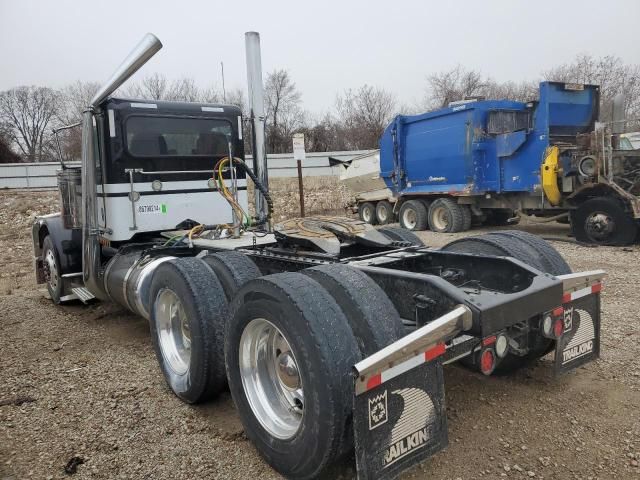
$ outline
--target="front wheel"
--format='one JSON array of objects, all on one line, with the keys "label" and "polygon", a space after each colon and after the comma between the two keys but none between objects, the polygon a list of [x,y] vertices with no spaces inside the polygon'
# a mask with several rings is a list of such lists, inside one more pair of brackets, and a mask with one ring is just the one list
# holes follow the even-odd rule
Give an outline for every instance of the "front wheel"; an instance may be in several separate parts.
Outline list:
[{"label": "front wheel", "polygon": [[52,300],[56,304],[60,304],[63,290],[63,281],[61,275],[61,269],[57,251],[51,239],[48,235],[44,238],[43,245],[43,261],[44,275],[48,292]]},{"label": "front wheel", "polygon": [[630,214],[626,212],[621,202],[615,198],[607,197],[596,197],[586,201],[570,213],[570,219],[573,233],[577,241],[601,245],[628,245],[634,242],[638,231],[638,225],[636,221]]}]

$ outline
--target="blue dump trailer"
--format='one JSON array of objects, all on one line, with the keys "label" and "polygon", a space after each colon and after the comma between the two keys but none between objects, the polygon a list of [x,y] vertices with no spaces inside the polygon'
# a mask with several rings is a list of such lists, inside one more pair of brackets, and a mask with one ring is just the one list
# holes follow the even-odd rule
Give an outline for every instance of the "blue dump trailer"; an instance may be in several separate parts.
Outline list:
[{"label": "blue dump trailer", "polygon": [[364,197],[358,206],[361,218],[370,223],[388,223],[397,216],[402,226],[410,230],[430,229],[437,232],[465,231],[475,224],[504,224],[517,222],[521,215],[534,215],[544,221],[570,221],[577,239],[584,242],[606,244],[627,244],[635,241],[640,215],[640,156],[638,151],[621,149],[615,125],[598,124],[600,94],[598,86],[552,82],[544,82],[540,84],[538,100],[525,103],[505,100],[470,100],[454,102],[445,108],[415,116],[398,115],[385,130],[380,140],[379,176],[389,190],[380,198]]}]

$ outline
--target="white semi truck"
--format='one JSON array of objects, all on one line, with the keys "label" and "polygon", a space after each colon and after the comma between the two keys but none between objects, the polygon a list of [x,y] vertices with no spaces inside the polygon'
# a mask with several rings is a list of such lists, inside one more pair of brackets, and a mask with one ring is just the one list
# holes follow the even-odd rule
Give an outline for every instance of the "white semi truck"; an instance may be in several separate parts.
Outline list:
[{"label": "white semi truck", "polygon": [[[273,226],[264,147],[264,109],[258,33],[248,32],[246,38],[254,164],[250,168],[244,161],[241,112],[235,106],[122,99],[110,95],[162,47],[158,39],[149,33],[87,106],[82,122],[82,167],[60,170],[61,213],[37,218],[33,226],[34,265],[38,283],[45,283],[53,302],[102,300],[116,302],[147,319],[159,366],[171,390],[186,403],[205,402],[229,388],[247,436],[271,466],[288,478],[319,478],[340,462],[354,458],[359,478],[391,478],[447,446],[443,364],[460,360],[485,375],[511,371],[550,352],[555,352],[554,371],[561,373],[599,357],[601,271],[574,273],[552,247],[534,236],[504,232],[456,241],[441,249],[428,248],[406,229],[376,229],[363,222],[340,217],[294,218]],[[248,216],[247,177],[256,185],[256,216]]]}]

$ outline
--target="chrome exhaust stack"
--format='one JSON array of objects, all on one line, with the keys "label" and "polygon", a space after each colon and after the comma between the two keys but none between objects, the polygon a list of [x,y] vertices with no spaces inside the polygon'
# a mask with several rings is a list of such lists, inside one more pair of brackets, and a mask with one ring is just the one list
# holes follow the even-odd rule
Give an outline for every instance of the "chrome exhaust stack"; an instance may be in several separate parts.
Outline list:
[{"label": "chrome exhaust stack", "polygon": [[82,240],[83,248],[82,257],[84,286],[95,296],[102,299],[107,297],[103,280],[100,275],[101,261],[101,253],[98,238],[101,232],[98,226],[97,213],[95,139],[93,133],[95,120],[94,114],[100,112],[100,104],[148,61],[158,51],[162,48],[161,42],[152,34],[148,33],[132,51],[103,86],[92,99],[87,109],[83,112],[82,129]]},{"label": "chrome exhaust stack", "polygon": [[[253,157],[253,171],[266,190],[269,188],[265,144],[265,122],[264,89],[262,77],[262,72],[260,42],[259,32],[245,32],[245,39],[248,88],[249,112],[252,129]],[[269,212],[267,200],[256,190],[255,197],[256,214],[261,222],[268,218]],[[272,232],[272,226],[268,223],[267,230]]]},{"label": "chrome exhaust stack", "polygon": [[156,36],[148,32],[135,48],[131,52],[102,87],[98,91],[92,99],[90,103],[89,107],[94,109],[118,88],[139,69],[156,53],[162,48],[162,44]]}]

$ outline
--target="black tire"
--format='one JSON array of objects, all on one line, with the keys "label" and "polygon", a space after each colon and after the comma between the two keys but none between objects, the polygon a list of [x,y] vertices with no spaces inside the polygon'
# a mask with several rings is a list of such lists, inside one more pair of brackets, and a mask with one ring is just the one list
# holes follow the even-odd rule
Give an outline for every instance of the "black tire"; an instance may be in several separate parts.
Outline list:
[{"label": "black tire", "polygon": [[460,231],[467,231],[471,229],[472,223],[472,215],[471,208],[467,205],[459,205],[460,208],[462,212],[463,218],[462,230]]},{"label": "black tire", "polygon": [[226,298],[230,302],[236,292],[247,282],[261,276],[261,272],[253,261],[247,255],[234,251],[223,252],[210,254],[201,257],[201,260],[213,270],[222,285]]},{"label": "black tire", "polygon": [[[575,238],[578,242],[594,244],[619,246],[632,244],[635,240],[638,232],[638,224],[625,209],[622,203],[617,198],[609,197],[598,197],[587,200],[576,209],[570,212],[571,227]],[[608,219],[608,228],[597,222],[592,221],[593,216],[599,214]]]},{"label": "black tire", "polygon": [[544,264],[540,254],[539,254],[529,245],[518,239],[509,237],[502,237],[497,235],[483,234],[484,235],[473,236],[455,240],[440,249],[444,251],[463,253],[469,253],[479,255],[508,256],[515,258],[539,270],[544,271]]},{"label": "black tire", "polygon": [[396,227],[384,227],[377,230],[384,234],[388,238],[394,241],[398,241],[410,243],[417,246],[423,246],[424,242],[414,233],[405,229]]},{"label": "black tire", "polygon": [[385,200],[380,200],[376,205],[376,219],[378,224],[383,225],[393,223],[394,219],[393,207],[391,203]]},{"label": "black tire", "polygon": [[485,225],[492,226],[502,226],[515,225],[519,223],[519,219],[511,222],[508,221],[514,217],[514,211],[509,209],[491,209],[483,211],[486,213]]},{"label": "black tire", "polygon": [[[558,275],[571,273],[571,269],[557,251],[546,241],[534,235],[518,231],[500,231],[457,240],[444,246],[441,250],[463,253],[469,253],[481,255],[511,256],[543,272]],[[529,346],[529,351],[525,356],[520,356],[509,353],[498,365],[495,370],[495,374],[509,374],[521,368],[547,354],[554,348],[555,342],[539,335],[533,335],[533,344]],[[467,357],[460,362],[471,369],[479,369],[477,359]]]},{"label": "black tire", "polygon": [[387,346],[405,335],[405,330],[401,319],[393,304],[383,290],[367,274],[347,265],[333,264],[304,269],[302,273],[311,277],[323,286],[331,295],[341,308],[349,322],[352,331],[363,357],[368,356]]},{"label": "black tire", "polygon": [[364,202],[359,205],[358,210],[359,218],[366,223],[373,225],[377,224],[376,212],[376,208],[374,204],[370,202]]},{"label": "black tire", "polygon": [[[42,247],[42,252],[43,266],[45,270],[45,274],[47,289],[52,301],[56,304],[60,304],[64,289],[61,266],[58,253],[49,235],[46,235],[44,239]],[[48,263],[48,259],[51,260],[51,267]]]},{"label": "black tire", "polygon": [[[232,320],[227,323],[225,349],[229,387],[247,436],[270,465],[287,478],[318,478],[329,467],[353,448],[353,442],[349,440],[353,390],[351,367],[361,359],[357,344],[343,312],[331,295],[317,282],[308,276],[297,272],[287,272],[262,277],[245,284],[234,298],[232,305]],[[240,370],[241,339],[246,327],[254,320],[266,320],[278,329],[289,343],[295,357],[304,392],[304,411],[297,429],[292,435],[284,439],[273,435],[260,421],[248,400]]]},{"label": "black tire", "polygon": [[426,205],[422,202],[418,200],[408,200],[401,205],[399,212],[399,222],[402,228],[412,231],[422,231],[427,229],[428,225],[428,211]]},{"label": "black tire", "polygon": [[[226,382],[224,359],[224,324],[229,315],[227,302],[220,282],[210,268],[197,258],[188,257],[163,262],[154,273],[150,291],[151,306],[150,323],[152,341],[159,364],[169,387],[179,398],[188,403],[198,403],[214,397],[224,389]],[[190,333],[190,356],[186,372],[180,373],[173,369],[160,346],[158,324],[162,309],[159,303],[159,295],[168,289],[180,300],[188,321],[188,329]]]},{"label": "black tire", "polygon": [[463,231],[465,224],[465,215],[461,206],[451,199],[447,198],[439,198],[433,202],[429,208],[428,215],[428,221],[429,227],[432,231],[440,233],[454,233]]},{"label": "black tire", "polygon": [[571,268],[557,250],[550,244],[539,236],[527,232],[516,230],[508,230],[504,231],[490,232],[489,235],[495,235],[505,237],[515,238],[531,246],[539,257],[545,272],[555,275],[562,275],[572,273]]}]

